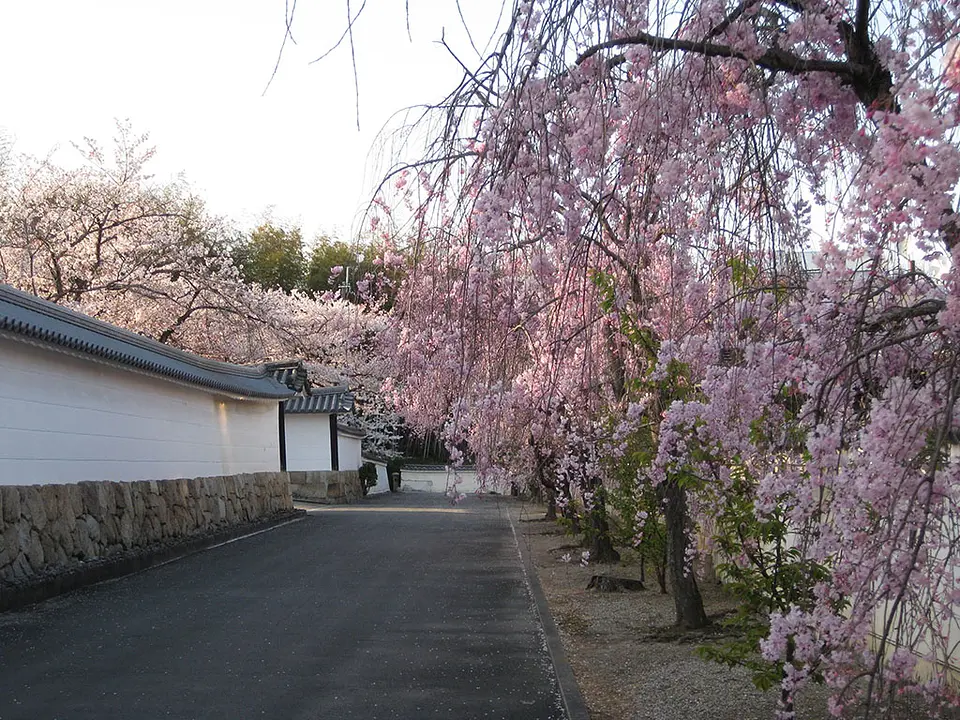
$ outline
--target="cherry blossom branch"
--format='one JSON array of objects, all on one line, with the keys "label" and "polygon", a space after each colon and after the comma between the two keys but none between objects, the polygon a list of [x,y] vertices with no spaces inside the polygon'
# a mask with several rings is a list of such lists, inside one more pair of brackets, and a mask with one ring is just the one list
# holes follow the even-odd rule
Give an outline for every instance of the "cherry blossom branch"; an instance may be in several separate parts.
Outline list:
[{"label": "cherry blossom branch", "polygon": [[[911,496],[910,505],[913,506],[921,486],[927,491],[923,503],[923,519],[916,531],[916,538],[910,549],[911,555],[907,578],[897,578],[900,582],[900,589],[888,610],[880,639],[880,651],[876,653],[873,670],[869,677],[864,718],[869,719],[875,699],[873,689],[879,675],[884,656],[884,650],[889,641],[890,634],[910,585],[906,579],[918,569],[918,562],[930,521],[930,511],[934,493],[934,483],[939,463],[939,454],[948,437],[960,389],[955,379],[956,364],[951,364],[947,378],[949,388],[946,406],[937,429],[935,442],[922,483]],[[905,529],[901,523],[901,532]]]},{"label": "cherry blossom branch", "polygon": [[582,52],[575,62],[580,64],[605,49],[635,45],[641,45],[659,53],[674,51],[697,54],[707,57],[715,57],[737,59],[745,61],[772,71],[780,71],[795,75],[801,75],[813,72],[824,72],[836,75],[851,83],[857,80],[869,80],[872,68],[855,62],[812,59],[805,59],[776,47],[768,49],[758,57],[750,57],[744,53],[728,46],[702,41],[696,41],[658,36],[647,33],[639,33],[632,35],[611,39],[595,45]]},{"label": "cherry blossom branch", "polygon": [[735,7],[723,20],[716,25],[704,36],[704,42],[723,33],[750,8],[758,4],[761,0],[743,0],[740,4]]},{"label": "cherry blossom branch", "polygon": [[905,307],[892,307],[886,309],[864,328],[869,332],[880,330],[885,325],[899,322],[920,317],[928,317],[936,315],[947,306],[944,300],[930,298],[921,301],[911,306]]},{"label": "cherry blossom branch", "polygon": [[835,382],[849,369],[865,358],[885,348],[905,343],[941,331],[940,326],[934,326],[921,329],[905,335],[899,335],[874,344],[856,353],[848,360],[842,364],[838,370],[825,377],[819,387],[816,405],[818,415],[823,405],[823,400]]}]

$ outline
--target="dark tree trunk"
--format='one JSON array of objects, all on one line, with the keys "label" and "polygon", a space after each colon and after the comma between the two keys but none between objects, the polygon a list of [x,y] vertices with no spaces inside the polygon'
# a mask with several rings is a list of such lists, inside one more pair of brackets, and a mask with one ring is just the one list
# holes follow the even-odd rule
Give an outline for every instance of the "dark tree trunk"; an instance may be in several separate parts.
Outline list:
[{"label": "dark tree trunk", "polygon": [[701,597],[691,563],[687,562],[686,553],[689,541],[688,532],[688,517],[685,492],[676,479],[671,478],[665,482],[662,489],[667,540],[667,556],[668,573],[675,603],[676,613],[676,624],[683,629],[701,628],[708,624]]},{"label": "dark tree trunk", "polygon": [[546,496],[547,509],[544,519],[548,521],[557,521],[557,494],[555,482],[547,479],[547,466],[550,459],[542,453],[531,432],[529,442],[534,454],[536,465],[536,472],[539,488]]},{"label": "dark tree trunk", "polygon": [[568,502],[562,509],[562,515],[570,524],[570,533],[576,535],[580,534],[582,530],[580,517],[572,506],[572,504]]},{"label": "dark tree trunk", "polygon": [[557,521],[557,510],[556,493],[552,487],[544,486],[544,490],[546,495],[546,503],[547,507],[545,517],[544,519],[548,521]]},{"label": "dark tree trunk", "polygon": [[563,518],[570,522],[570,532],[575,535],[582,533],[581,519],[575,509],[573,504],[569,478],[564,477],[558,481],[554,487],[555,495],[564,498],[566,501],[563,505],[561,512]]},{"label": "dark tree trunk", "polygon": [[666,541],[662,545],[662,550],[657,558],[655,562],[655,571],[661,594],[668,594],[667,574],[668,566],[668,555]]},{"label": "dark tree trunk", "polygon": [[588,514],[588,519],[590,523],[590,530],[588,534],[592,540],[589,547],[590,555],[590,562],[603,563],[612,563],[619,562],[621,558],[619,553],[614,547],[610,534],[602,492],[598,492],[595,505]]},{"label": "dark tree trunk", "polygon": [[615,563],[620,561],[621,557],[619,553],[614,547],[610,539],[608,534],[596,535],[589,547],[590,555],[590,562],[601,563]]},{"label": "dark tree trunk", "polygon": [[667,566],[663,565],[656,568],[656,578],[661,594],[667,594],[668,590],[667,586],[666,567]]}]

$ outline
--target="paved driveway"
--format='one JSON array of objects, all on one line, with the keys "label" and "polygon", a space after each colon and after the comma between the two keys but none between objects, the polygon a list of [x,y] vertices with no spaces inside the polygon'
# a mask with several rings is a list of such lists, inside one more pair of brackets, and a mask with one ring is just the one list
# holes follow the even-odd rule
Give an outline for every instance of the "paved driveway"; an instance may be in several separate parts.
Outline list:
[{"label": "paved driveway", "polygon": [[296,719],[401,718],[509,718],[539,720],[563,717],[556,679],[524,580],[507,515],[494,498],[469,498],[454,509],[440,496],[402,493],[365,499],[361,504],[312,510],[306,519],[138,574],[82,590],[18,612],[0,614],[0,720],[70,718],[261,718]]}]

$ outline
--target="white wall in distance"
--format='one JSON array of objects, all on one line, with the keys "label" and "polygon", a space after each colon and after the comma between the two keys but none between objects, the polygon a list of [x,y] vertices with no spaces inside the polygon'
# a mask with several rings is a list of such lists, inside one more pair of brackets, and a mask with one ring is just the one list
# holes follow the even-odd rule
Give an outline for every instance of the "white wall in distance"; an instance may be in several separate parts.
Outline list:
[{"label": "white wall in distance", "polygon": [[340,470],[358,470],[361,464],[361,439],[348,436],[338,432],[338,457]]},{"label": "white wall in distance", "polygon": [[[286,414],[284,418],[286,445],[287,471],[328,471],[332,469],[330,434],[330,414]],[[346,469],[341,461],[341,469]]]},{"label": "white wall in distance", "polygon": [[85,480],[133,481],[208,476],[279,470],[278,401],[235,400],[101,363],[0,337],[0,484],[36,484],[77,482]]},{"label": "white wall in distance", "polygon": [[456,491],[462,494],[475,493],[479,487],[476,470],[463,470],[456,473],[452,470],[440,469],[433,470],[401,468],[401,489],[430,492],[445,493],[452,489],[456,480]]}]

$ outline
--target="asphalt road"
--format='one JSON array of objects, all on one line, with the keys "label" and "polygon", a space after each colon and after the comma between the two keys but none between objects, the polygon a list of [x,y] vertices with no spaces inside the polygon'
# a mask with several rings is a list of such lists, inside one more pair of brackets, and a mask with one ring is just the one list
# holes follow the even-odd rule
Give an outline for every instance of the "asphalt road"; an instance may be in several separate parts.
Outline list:
[{"label": "asphalt road", "polygon": [[70,593],[21,611],[0,614],[0,720],[202,718],[352,719],[489,718],[544,720],[564,717],[556,677],[526,585],[507,515],[494,498],[470,498],[454,508],[440,496],[402,493],[365,499],[361,504],[311,511],[305,519],[137,574]]}]

